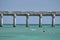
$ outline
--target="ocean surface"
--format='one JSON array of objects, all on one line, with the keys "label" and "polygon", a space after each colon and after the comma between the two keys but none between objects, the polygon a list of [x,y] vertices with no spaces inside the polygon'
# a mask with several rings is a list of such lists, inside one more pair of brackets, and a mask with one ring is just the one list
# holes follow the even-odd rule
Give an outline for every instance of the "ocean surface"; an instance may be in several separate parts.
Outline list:
[{"label": "ocean surface", "polygon": [[49,24],[45,24],[41,27],[43,28],[39,28],[39,25],[37,24],[30,24],[28,28],[27,29],[25,24],[17,24],[16,27],[15,26],[14,28],[12,24],[4,24],[3,27],[0,27],[0,40],[60,40],[60,24],[55,25],[55,27],[53,27]]}]

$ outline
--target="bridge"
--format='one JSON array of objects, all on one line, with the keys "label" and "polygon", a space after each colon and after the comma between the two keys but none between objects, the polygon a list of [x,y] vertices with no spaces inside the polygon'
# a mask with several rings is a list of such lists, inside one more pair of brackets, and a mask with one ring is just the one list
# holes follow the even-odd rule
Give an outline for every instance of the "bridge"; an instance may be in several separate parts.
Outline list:
[{"label": "bridge", "polygon": [[13,16],[13,27],[16,27],[16,16],[26,16],[26,27],[29,27],[29,16],[39,16],[39,27],[42,27],[42,16],[51,16],[52,18],[52,27],[55,27],[55,16],[60,16],[60,11],[53,11],[49,12],[45,11],[0,11],[0,27],[4,26],[3,25],[3,16]]}]

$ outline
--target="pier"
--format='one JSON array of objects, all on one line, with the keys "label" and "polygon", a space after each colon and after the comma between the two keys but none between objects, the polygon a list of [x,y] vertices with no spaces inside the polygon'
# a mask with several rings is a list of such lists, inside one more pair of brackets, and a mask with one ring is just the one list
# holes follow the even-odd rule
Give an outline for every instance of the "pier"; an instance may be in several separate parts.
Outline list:
[{"label": "pier", "polygon": [[43,11],[37,11],[39,12],[35,11],[37,12],[33,11],[0,11],[0,27],[4,26],[3,25],[3,16],[13,16],[13,27],[16,27],[16,16],[26,16],[26,27],[29,27],[29,16],[38,16],[39,18],[39,27],[42,27],[42,16],[51,16],[52,18],[52,27],[55,27],[55,16],[60,16],[60,12],[58,11],[53,11],[49,12]]}]

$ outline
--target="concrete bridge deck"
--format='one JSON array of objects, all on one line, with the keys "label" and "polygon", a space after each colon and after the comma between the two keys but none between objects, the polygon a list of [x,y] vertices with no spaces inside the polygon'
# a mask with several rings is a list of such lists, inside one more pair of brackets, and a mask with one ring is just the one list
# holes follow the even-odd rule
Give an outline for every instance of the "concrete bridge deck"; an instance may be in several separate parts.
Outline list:
[{"label": "concrete bridge deck", "polygon": [[56,16],[60,16],[60,11],[52,11],[52,12],[40,11],[36,12],[38,11],[34,12],[36,11],[0,11],[0,14],[3,14],[5,16],[13,16],[15,14],[18,16],[27,16],[28,13],[30,17],[31,16],[39,16],[41,14],[44,16],[52,16],[54,13]]}]

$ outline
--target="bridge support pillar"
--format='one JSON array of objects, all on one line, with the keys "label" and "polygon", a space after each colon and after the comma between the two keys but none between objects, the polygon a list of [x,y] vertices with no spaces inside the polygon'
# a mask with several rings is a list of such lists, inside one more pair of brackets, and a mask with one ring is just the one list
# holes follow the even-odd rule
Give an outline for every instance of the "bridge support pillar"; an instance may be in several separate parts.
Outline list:
[{"label": "bridge support pillar", "polygon": [[3,25],[3,14],[1,14],[0,19],[0,27],[4,26]]},{"label": "bridge support pillar", "polygon": [[42,14],[40,14],[39,17],[39,27],[42,27]]},{"label": "bridge support pillar", "polygon": [[55,27],[55,14],[53,14],[52,19],[52,27]]},{"label": "bridge support pillar", "polygon": [[26,19],[26,27],[29,27],[29,14],[27,14]]},{"label": "bridge support pillar", "polygon": [[13,27],[16,27],[16,14],[14,14],[13,19]]}]

